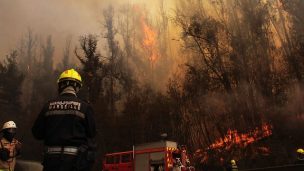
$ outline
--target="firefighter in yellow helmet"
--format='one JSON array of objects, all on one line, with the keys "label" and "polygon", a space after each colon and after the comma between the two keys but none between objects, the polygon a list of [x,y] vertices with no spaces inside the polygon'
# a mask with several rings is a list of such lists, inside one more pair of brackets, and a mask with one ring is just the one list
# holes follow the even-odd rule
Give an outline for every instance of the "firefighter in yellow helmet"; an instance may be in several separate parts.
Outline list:
[{"label": "firefighter in yellow helmet", "polygon": [[235,160],[231,160],[232,171],[238,171],[238,167]]},{"label": "firefighter in yellow helmet", "polygon": [[297,159],[296,163],[299,164],[304,164],[304,150],[302,148],[298,148],[300,149],[297,149],[296,153],[297,151]]},{"label": "firefighter in yellow helmet", "polygon": [[14,121],[9,121],[4,123],[1,132],[3,133],[3,137],[0,140],[0,171],[14,171],[16,162],[16,156],[18,156],[20,154],[21,144],[15,137],[17,127]]},{"label": "firefighter in yellow helmet", "polygon": [[59,77],[57,82],[58,84],[58,91],[59,95],[58,97],[47,102],[41,111],[32,128],[32,133],[36,139],[44,141],[45,147],[43,165],[43,171],[53,171],[57,170],[72,171],[91,171],[92,161],[95,159],[89,144],[90,139],[94,138],[96,133],[93,109],[88,103],[78,98],[77,93],[82,86],[82,81],[81,77],[77,71],[73,69],[70,69],[63,72]]},{"label": "firefighter in yellow helmet", "polygon": [[61,94],[69,92],[69,93],[76,94],[82,86],[82,79],[80,75],[76,70],[72,69],[71,69],[63,72],[62,73],[59,77],[57,81],[58,85],[58,90]]},{"label": "firefighter in yellow helmet", "polygon": [[226,166],[226,171],[238,171],[238,167],[235,160],[231,159],[233,160],[230,160],[230,161],[227,167]]}]

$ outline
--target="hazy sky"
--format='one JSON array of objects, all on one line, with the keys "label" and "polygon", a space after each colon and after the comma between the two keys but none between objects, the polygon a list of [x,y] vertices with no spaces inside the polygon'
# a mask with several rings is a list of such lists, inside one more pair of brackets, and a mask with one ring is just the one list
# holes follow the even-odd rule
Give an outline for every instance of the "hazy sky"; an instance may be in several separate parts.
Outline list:
[{"label": "hazy sky", "polygon": [[[9,53],[10,49],[15,48],[18,44],[23,34],[24,36],[29,28],[45,41],[46,36],[51,34],[55,45],[55,58],[58,58],[62,56],[62,48],[63,50],[65,40],[68,35],[72,35],[74,42],[78,40],[79,36],[90,33],[97,34],[101,33],[102,26],[101,22],[102,18],[102,9],[108,6],[110,3],[114,5],[128,3],[132,4],[141,3],[141,4],[146,3],[149,10],[155,10],[158,0],[80,0],[0,0],[0,58]],[[165,3],[173,5],[168,1],[175,1],[173,0],[164,0]]]}]

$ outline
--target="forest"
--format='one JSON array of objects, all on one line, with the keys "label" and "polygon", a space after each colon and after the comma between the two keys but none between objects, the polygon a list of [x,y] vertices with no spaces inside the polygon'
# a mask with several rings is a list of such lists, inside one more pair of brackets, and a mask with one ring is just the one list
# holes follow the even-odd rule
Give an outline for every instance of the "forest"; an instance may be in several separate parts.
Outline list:
[{"label": "forest", "polygon": [[[236,159],[241,167],[246,168],[288,164],[294,163],[296,156],[296,149],[304,146],[304,64],[304,0],[176,0],[175,9],[167,10],[164,0],[160,0],[156,15],[149,12],[149,7],[139,4],[110,5],[102,10],[100,35],[88,33],[74,38],[78,42],[73,46],[72,37],[64,37],[65,48],[57,48],[53,41],[52,35],[45,35],[38,37],[33,28],[26,29],[17,46],[12,48],[11,52],[1,57],[0,70],[0,121],[15,120],[18,126],[17,135],[23,144],[21,159],[41,161],[43,144],[32,137],[31,128],[44,103],[57,96],[57,78],[62,71],[73,68],[80,72],[84,85],[78,95],[93,105],[98,133],[96,137],[98,153],[96,163],[96,170],[100,170],[102,157],[105,153],[129,150],[136,144],[160,140],[163,133],[167,133],[167,139],[186,145],[191,155],[191,160],[197,168],[220,165],[220,160]],[[55,50],[61,54],[56,61],[54,57]]]}]

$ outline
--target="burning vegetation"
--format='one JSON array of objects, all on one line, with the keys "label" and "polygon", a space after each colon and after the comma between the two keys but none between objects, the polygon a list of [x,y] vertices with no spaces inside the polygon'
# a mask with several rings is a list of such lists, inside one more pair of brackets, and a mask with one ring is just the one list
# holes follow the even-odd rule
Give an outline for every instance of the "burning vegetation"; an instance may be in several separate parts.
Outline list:
[{"label": "burning vegetation", "polygon": [[[56,82],[58,74],[64,69],[75,68],[81,73],[85,85],[78,96],[90,101],[96,112],[97,125],[101,136],[97,137],[100,157],[103,153],[129,149],[135,144],[158,140],[161,133],[168,133],[168,138],[187,145],[189,151],[195,152],[194,158],[199,169],[207,164],[219,166],[223,160],[227,160],[233,157],[239,161],[247,161],[239,167],[251,167],[259,165],[285,164],[292,163],[295,149],[304,146],[303,125],[304,78],[303,17],[304,4],[302,0],[275,0],[271,1],[251,0],[177,0],[172,14],[163,1],[159,1],[157,12],[151,13],[148,6],[130,3],[112,6],[104,10],[103,16],[99,16],[98,21],[102,20],[103,27],[98,26],[100,34],[75,35],[80,38],[67,38],[65,48],[58,47],[54,41],[54,37],[42,34],[40,36],[32,30],[28,31],[11,53],[4,55],[4,59],[0,64],[0,108],[2,120],[15,120],[21,129],[20,135],[24,136],[24,158],[39,159],[39,150],[34,151],[30,148],[35,142],[29,132],[32,123],[43,103],[57,93]],[[61,55],[54,56],[55,52],[60,54],[60,49],[64,49]],[[253,160],[268,159],[254,163]],[[0,11],[3,6],[0,0]],[[69,23],[68,17],[64,23]],[[82,25],[91,20],[86,20]]]},{"label": "burning vegetation", "polygon": [[157,37],[156,33],[151,26],[148,25],[146,20],[144,16],[142,16],[141,19],[141,27],[144,35],[143,38],[143,48],[147,50],[148,57],[151,64],[152,69],[154,64],[156,62],[159,57],[159,54],[157,48]]},{"label": "burning vegetation", "polygon": [[[246,133],[240,133],[236,130],[228,130],[226,135],[223,137],[217,140],[209,146],[204,150],[200,149],[195,151],[195,157],[197,161],[198,159],[203,163],[207,163],[209,158],[212,156],[208,156],[208,152],[212,151],[217,155],[212,157],[224,158],[226,152],[232,154],[229,158],[239,159],[245,156],[234,156],[232,155],[237,151],[245,150],[250,144],[255,143],[259,143],[259,141],[272,135],[272,126],[269,124],[262,124],[262,126],[261,127],[257,127],[253,130],[250,131]],[[263,155],[269,155],[270,151],[269,147],[265,147],[261,146],[263,147],[256,147],[255,152],[256,152]]]},{"label": "burning vegetation", "polygon": [[272,126],[268,124],[262,124],[262,126],[261,127],[257,127],[253,130],[247,133],[238,133],[238,131],[236,130],[228,130],[226,135],[218,140],[214,141],[216,142],[212,144],[206,149],[223,149],[228,151],[233,147],[241,148],[245,148],[250,144],[258,141],[264,138],[268,137],[272,135]]}]

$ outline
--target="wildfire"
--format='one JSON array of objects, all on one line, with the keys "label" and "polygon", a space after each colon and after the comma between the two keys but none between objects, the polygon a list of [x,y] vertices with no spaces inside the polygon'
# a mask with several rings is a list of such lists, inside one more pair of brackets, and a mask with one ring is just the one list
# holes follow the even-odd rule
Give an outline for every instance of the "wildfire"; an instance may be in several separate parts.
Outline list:
[{"label": "wildfire", "polygon": [[143,35],[142,45],[144,49],[145,49],[149,57],[148,58],[150,62],[152,67],[159,57],[159,54],[157,44],[157,34],[156,32],[151,25],[148,24],[145,14],[142,10],[140,10],[139,6],[134,6],[134,11],[135,11],[140,14],[141,18],[140,19],[141,28]]},{"label": "wildfire", "polygon": [[150,24],[148,24],[147,19],[145,12],[141,9],[139,5],[134,5],[133,8],[134,12],[139,14],[140,18],[140,20],[141,30],[143,34],[143,38],[142,43],[141,41],[143,47],[146,51],[149,57],[148,56],[148,60],[150,61],[152,67],[159,57],[159,54],[157,44],[157,34],[156,32]]},{"label": "wildfire", "polygon": [[[211,161],[213,161],[209,159],[214,159],[219,162],[220,165],[223,160],[227,159],[227,153],[232,154],[234,150],[239,150],[245,148],[250,144],[267,137],[271,135],[272,135],[272,126],[269,124],[263,124],[259,127],[254,128],[256,129],[250,131],[247,133],[240,133],[239,134],[237,130],[228,130],[226,135],[213,143],[206,149],[205,150],[201,149],[196,150],[194,154],[194,159],[200,161],[198,162],[206,164]],[[271,152],[269,147],[265,146],[260,146],[255,148],[251,148],[251,153],[255,155],[259,154],[260,155],[266,156],[270,154]],[[238,155],[233,155],[234,159],[238,159],[242,158],[242,156],[239,152]],[[226,154],[222,153],[226,151]],[[212,151],[211,153],[209,152]]]},{"label": "wildfire", "polygon": [[242,148],[243,148],[252,143],[259,140],[269,136],[272,135],[272,126],[268,124],[264,124],[260,127],[261,128],[257,127],[253,130],[247,133],[238,133],[238,131],[236,130],[228,130],[226,135],[222,138],[221,138],[214,143],[209,146],[208,149],[212,149],[223,148],[228,149],[232,147],[234,145],[236,145]]},{"label": "wildfire", "polygon": [[154,30],[150,27],[148,25],[145,21],[144,17],[142,17],[141,22],[144,35],[143,46],[147,49],[150,54],[149,59],[153,65],[153,63],[155,63],[158,57],[158,53],[156,45],[156,34]]}]

